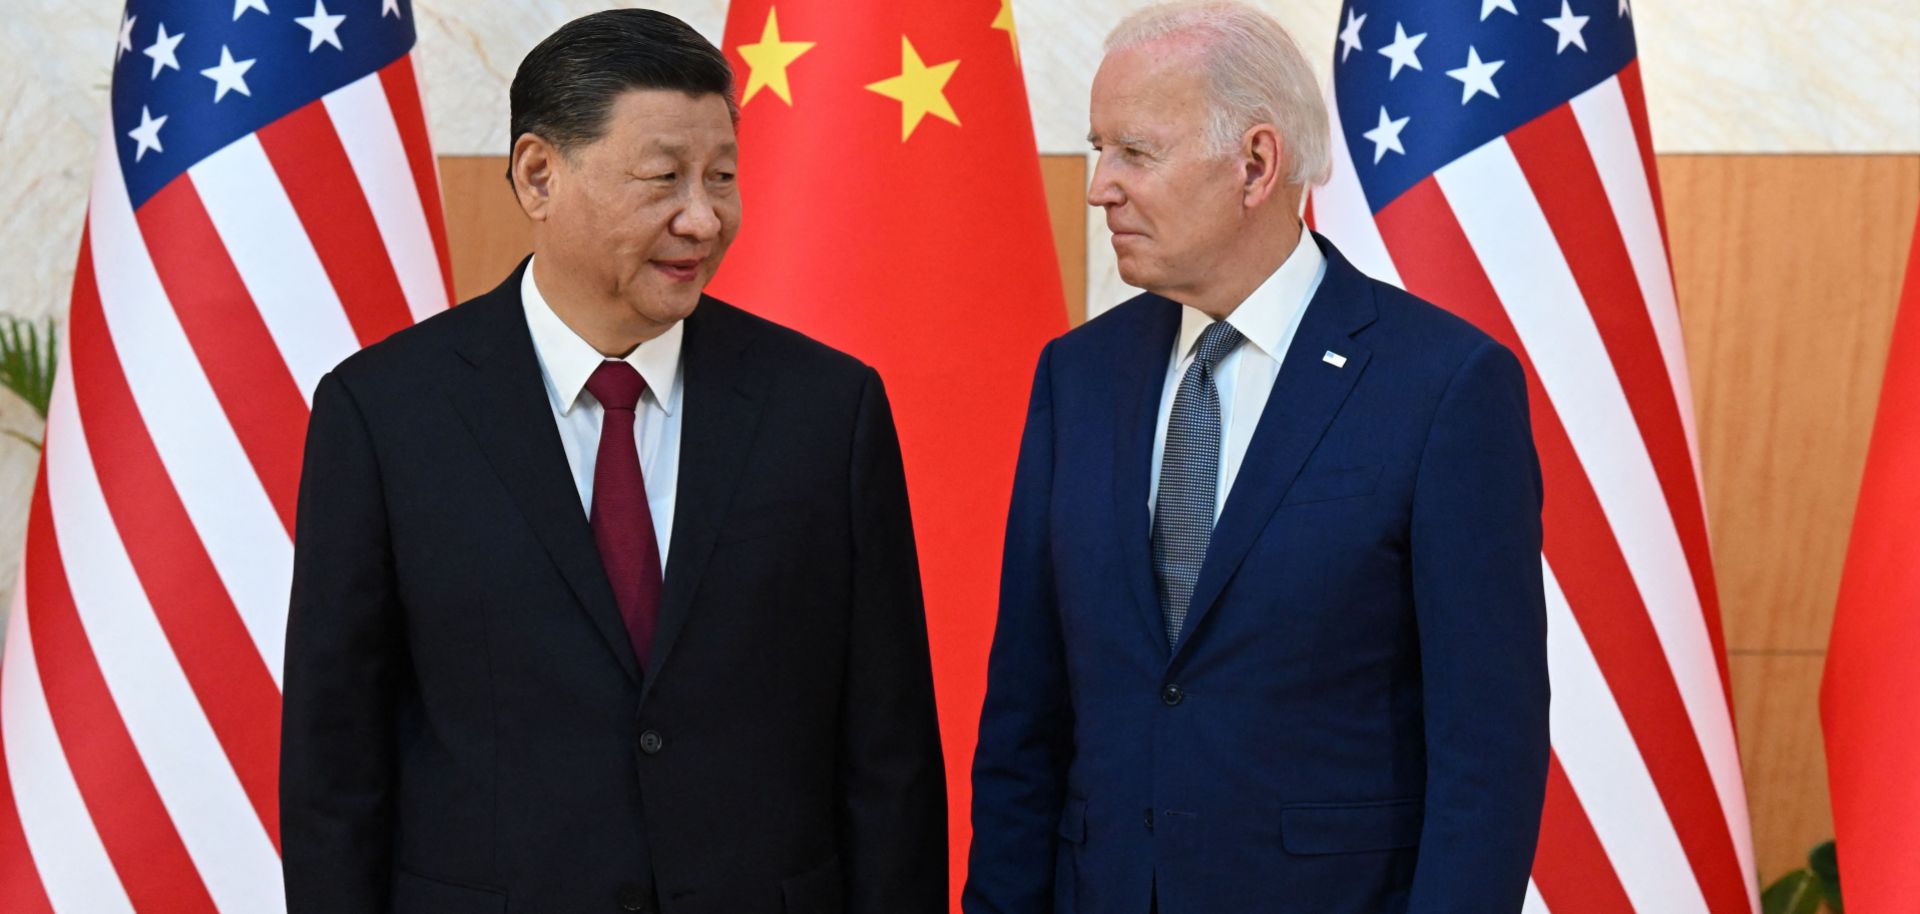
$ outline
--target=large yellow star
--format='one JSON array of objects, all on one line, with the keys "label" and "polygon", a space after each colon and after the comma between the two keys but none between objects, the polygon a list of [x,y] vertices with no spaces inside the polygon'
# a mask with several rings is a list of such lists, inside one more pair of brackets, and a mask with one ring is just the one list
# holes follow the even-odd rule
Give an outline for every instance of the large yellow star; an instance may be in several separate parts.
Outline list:
[{"label": "large yellow star", "polygon": [[1012,5],[1013,0],[1001,0],[1002,7],[991,25],[992,28],[1003,30],[1007,32],[1012,45],[1015,58],[1019,61],[1019,42],[1014,17]]},{"label": "large yellow star", "polygon": [[909,40],[902,36],[902,75],[865,86],[870,90],[902,103],[902,141],[906,142],[926,115],[931,114],[958,126],[960,121],[944,94],[944,89],[960,62],[956,59],[930,67],[925,64]]},{"label": "large yellow star", "polygon": [[790,42],[781,40],[775,9],[770,8],[759,44],[741,44],[736,48],[751,70],[741,105],[749,103],[761,88],[769,88],[783,101],[791,106],[792,100],[787,71],[788,66],[815,46],[815,42]]}]

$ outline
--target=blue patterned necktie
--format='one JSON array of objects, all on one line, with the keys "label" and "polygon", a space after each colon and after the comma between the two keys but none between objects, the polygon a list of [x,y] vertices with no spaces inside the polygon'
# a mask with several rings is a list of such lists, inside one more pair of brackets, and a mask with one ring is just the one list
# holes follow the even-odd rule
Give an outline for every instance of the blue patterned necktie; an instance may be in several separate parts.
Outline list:
[{"label": "blue patterned necktie", "polygon": [[1214,526],[1222,432],[1221,408],[1213,368],[1245,338],[1225,321],[1215,321],[1201,333],[1194,360],[1181,379],[1173,403],[1166,435],[1152,527],[1152,555],[1169,646],[1178,641]]}]

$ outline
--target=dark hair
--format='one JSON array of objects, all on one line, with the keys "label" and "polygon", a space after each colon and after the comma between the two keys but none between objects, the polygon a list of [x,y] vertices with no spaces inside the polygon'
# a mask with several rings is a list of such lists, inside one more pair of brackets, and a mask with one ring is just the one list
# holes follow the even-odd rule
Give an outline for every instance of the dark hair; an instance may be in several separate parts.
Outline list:
[{"label": "dark hair", "polygon": [[675,89],[693,96],[717,94],[724,98],[734,119],[738,119],[731,68],[722,52],[684,22],[668,14],[646,9],[613,9],[587,15],[567,23],[532,49],[521,63],[510,86],[510,151],[524,133],[539,135],[563,151],[598,140],[606,130],[609,111],[618,95],[633,89]]}]

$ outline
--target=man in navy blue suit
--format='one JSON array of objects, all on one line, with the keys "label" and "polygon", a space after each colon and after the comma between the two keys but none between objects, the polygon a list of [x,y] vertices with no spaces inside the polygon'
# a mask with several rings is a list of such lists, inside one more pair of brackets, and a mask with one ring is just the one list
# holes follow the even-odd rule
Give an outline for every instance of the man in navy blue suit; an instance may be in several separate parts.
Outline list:
[{"label": "man in navy blue suit", "polygon": [[1302,192],[1328,174],[1328,117],[1310,69],[1278,23],[1239,4],[1207,3],[1148,8],[1118,27],[1092,87],[1091,140],[1099,154],[1088,201],[1104,210],[1123,279],[1149,291],[1048,345],[1038,365],[1010,511],[998,621],[973,773],[973,842],[963,906],[969,914],[1237,914],[1244,911],[1319,914],[1510,914],[1521,909],[1537,838],[1549,749],[1539,470],[1531,441],[1524,373],[1512,353],[1460,319],[1358,271],[1297,219]]}]

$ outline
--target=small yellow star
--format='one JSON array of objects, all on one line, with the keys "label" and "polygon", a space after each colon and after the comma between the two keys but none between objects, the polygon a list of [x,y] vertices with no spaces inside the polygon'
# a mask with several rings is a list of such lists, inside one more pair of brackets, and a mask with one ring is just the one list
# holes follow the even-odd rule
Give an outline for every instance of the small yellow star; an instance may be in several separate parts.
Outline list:
[{"label": "small yellow star", "polygon": [[1012,6],[1013,0],[1001,0],[1002,4],[1001,9],[991,24],[992,28],[1003,30],[1007,32],[1012,45],[1015,58],[1019,61],[1019,43]]},{"label": "small yellow star", "polygon": [[792,100],[787,71],[788,66],[815,46],[815,42],[788,42],[781,39],[775,11],[771,6],[759,44],[741,44],[736,49],[751,69],[741,106],[750,102],[761,88],[769,88],[783,101],[791,106]]},{"label": "small yellow star", "polygon": [[926,115],[931,114],[958,126],[960,121],[944,94],[944,89],[960,62],[956,59],[930,67],[925,64],[909,40],[902,36],[902,73],[898,76],[868,85],[867,89],[902,103],[902,142],[906,141]]}]

